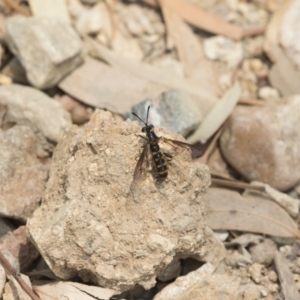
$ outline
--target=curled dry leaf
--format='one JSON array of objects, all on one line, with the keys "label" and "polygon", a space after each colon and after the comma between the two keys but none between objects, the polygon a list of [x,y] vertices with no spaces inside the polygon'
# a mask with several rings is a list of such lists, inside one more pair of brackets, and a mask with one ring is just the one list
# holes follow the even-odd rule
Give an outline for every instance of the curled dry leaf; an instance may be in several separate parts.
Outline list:
[{"label": "curled dry leaf", "polygon": [[195,143],[199,141],[204,142],[211,137],[228,117],[231,113],[236,105],[240,96],[241,88],[239,84],[237,82],[226,92],[222,98],[210,111],[206,116],[198,129],[187,139],[189,143]]},{"label": "curled dry leaf", "polygon": [[207,225],[214,230],[235,230],[252,232],[266,234],[279,237],[289,237],[300,238],[300,233],[295,222],[293,220],[288,214],[288,213],[275,203],[267,199],[260,196],[255,196],[255,193],[247,193],[247,198],[243,197],[239,193],[228,190],[215,188],[210,188],[207,192]]}]

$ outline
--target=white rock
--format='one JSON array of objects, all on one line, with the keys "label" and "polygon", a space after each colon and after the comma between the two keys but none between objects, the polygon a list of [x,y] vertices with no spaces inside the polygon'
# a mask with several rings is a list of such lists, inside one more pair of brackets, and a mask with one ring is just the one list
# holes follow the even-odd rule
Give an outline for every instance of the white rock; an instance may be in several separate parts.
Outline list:
[{"label": "white rock", "polygon": [[297,0],[292,2],[288,9],[285,13],[282,20],[280,31],[280,41],[289,57],[298,68],[300,67],[300,29],[299,31],[300,25],[300,1]]},{"label": "white rock", "polygon": [[236,299],[238,294],[238,289],[240,282],[239,278],[227,275],[212,274],[214,268],[211,264],[207,263],[197,270],[193,272],[190,272],[187,276],[178,277],[176,281],[172,283],[167,286],[155,296],[153,300],[164,300],[168,299],[185,300],[195,300],[204,299],[211,300],[209,299],[220,300],[229,300]]},{"label": "white rock", "polygon": [[212,60],[219,60],[227,63],[229,67],[235,66],[242,60],[243,56],[243,50],[241,42],[236,42],[228,38],[221,36],[216,36],[209,38],[205,39],[203,44],[204,50],[206,57]]},{"label": "white rock", "polygon": [[265,87],[261,87],[258,91],[258,94],[259,98],[264,100],[279,99],[280,96],[278,90],[269,86],[263,86]]}]

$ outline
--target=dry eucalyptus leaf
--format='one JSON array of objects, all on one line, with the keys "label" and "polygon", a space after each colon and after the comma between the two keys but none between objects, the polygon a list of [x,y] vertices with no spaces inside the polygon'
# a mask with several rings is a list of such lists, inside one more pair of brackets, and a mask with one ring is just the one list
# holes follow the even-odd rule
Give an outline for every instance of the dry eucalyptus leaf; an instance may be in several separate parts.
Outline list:
[{"label": "dry eucalyptus leaf", "polygon": [[187,139],[189,143],[195,143],[199,141],[204,142],[208,140],[218,129],[228,117],[231,113],[235,107],[238,101],[241,91],[241,87],[236,81],[235,84],[226,92],[222,98],[209,112],[206,116],[198,129]]},{"label": "dry eucalyptus leaf", "polygon": [[213,67],[213,62],[207,59],[204,55],[200,40],[193,31],[191,27],[178,16],[178,14],[168,7],[163,0],[160,0],[162,4],[162,10],[168,33],[174,42],[178,52],[179,59],[183,65],[186,77],[195,82],[201,82],[201,85],[206,87],[206,89],[217,95],[219,91],[217,75]]},{"label": "dry eucalyptus leaf", "polygon": [[209,188],[207,192],[207,224],[211,229],[218,230],[236,230],[266,234],[281,237],[290,237],[299,238],[300,234],[297,225],[284,209],[275,203],[267,199],[247,194],[247,198],[243,197],[238,193],[230,190],[214,188]]},{"label": "dry eucalyptus leaf", "polygon": [[141,62],[135,60],[122,57],[98,43],[88,37],[84,37],[93,50],[90,52],[96,57],[104,60],[117,69],[122,70],[141,78],[158,83],[167,87],[182,90],[196,96],[200,97],[203,101],[203,107],[211,108],[217,101],[216,96],[212,94],[212,92],[203,85],[199,83],[195,84],[195,83],[191,81],[181,77],[169,71]]},{"label": "dry eucalyptus leaf", "polygon": [[117,291],[94,286],[90,286],[74,282],[65,282],[59,281],[61,282],[57,282],[41,285],[34,285],[34,291],[40,296],[42,300],[63,300],[67,299],[78,300],[90,300],[99,299],[106,300],[110,299],[113,295],[120,294]]},{"label": "dry eucalyptus leaf", "polygon": [[[187,1],[183,0],[164,0],[165,4],[187,22],[194,26],[212,33],[223,35],[236,40],[240,40],[244,35],[244,31],[238,26],[225,21],[217,16],[210,13]],[[157,6],[157,0],[142,0],[151,5]]]},{"label": "dry eucalyptus leaf", "polygon": [[279,279],[281,286],[281,288],[284,299],[289,300],[299,300],[300,296],[298,291],[297,286],[293,278],[293,275],[291,271],[288,266],[286,259],[282,256],[280,252],[276,252],[275,257],[275,265]]}]

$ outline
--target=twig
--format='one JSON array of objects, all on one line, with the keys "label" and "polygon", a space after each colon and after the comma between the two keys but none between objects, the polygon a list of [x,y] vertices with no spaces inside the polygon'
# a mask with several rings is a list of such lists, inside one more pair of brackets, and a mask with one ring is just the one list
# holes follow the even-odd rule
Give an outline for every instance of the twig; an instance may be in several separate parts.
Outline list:
[{"label": "twig", "polygon": [[217,132],[214,136],[212,140],[207,148],[205,152],[197,161],[201,162],[202,163],[207,164],[209,157],[216,147],[216,144],[223,131],[224,127],[223,125]]},{"label": "twig", "polygon": [[213,178],[211,179],[212,183],[212,184],[217,185],[229,187],[234,188],[249,189],[258,191],[263,192],[265,191],[265,188],[263,186],[259,186],[251,185],[251,184],[239,181],[231,180],[219,179]]},{"label": "twig", "polygon": [[257,106],[261,106],[265,105],[265,102],[262,100],[254,99],[250,99],[240,98],[238,102],[238,104],[253,105]]},{"label": "twig", "polygon": [[19,284],[20,286],[28,296],[30,296],[32,300],[41,300],[32,290],[26,283],[21,276],[21,275],[9,262],[0,251],[0,262],[5,269],[12,275]]}]

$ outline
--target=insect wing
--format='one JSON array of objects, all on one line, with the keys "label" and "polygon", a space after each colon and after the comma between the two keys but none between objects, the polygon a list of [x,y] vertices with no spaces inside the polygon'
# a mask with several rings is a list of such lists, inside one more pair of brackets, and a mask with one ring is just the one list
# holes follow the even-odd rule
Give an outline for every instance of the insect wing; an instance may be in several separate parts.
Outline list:
[{"label": "insect wing", "polygon": [[134,172],[134,176],[133,177],[134,181],[138,181],[143,180],[146,176],[149,165],[149,152],[150,148],[148,142],[147,144],[144,148],[142,153],[138,161]]},{"label": "insect wing", "polygon": [[192,158],[196,158],[201,156],[202,154],[203,156],[203,151],[196,147],[190,144],[176,140],[166,139],[164,140],[169,141],[178,146],[181,147],[188,149],[192,150],[191,151]]}]

